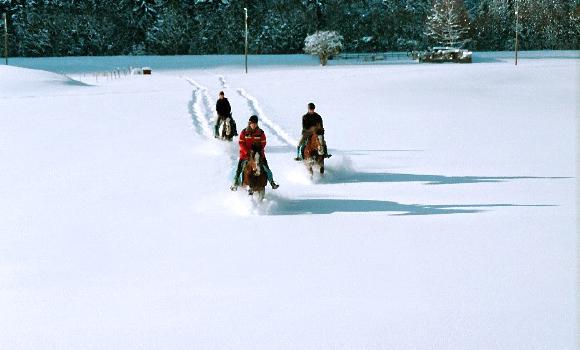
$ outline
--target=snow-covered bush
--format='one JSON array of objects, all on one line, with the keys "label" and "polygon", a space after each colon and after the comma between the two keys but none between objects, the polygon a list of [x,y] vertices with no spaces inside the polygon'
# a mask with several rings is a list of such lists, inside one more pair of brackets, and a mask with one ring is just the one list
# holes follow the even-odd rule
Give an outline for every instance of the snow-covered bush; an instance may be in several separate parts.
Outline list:
[{"label": "snow-covered bush", "polygon": [[341,35],[334,31],[319,31],[306,37],[304,43],[305,43],[304,52],[310,54],[319,56],[321,64],[325,66],[330,56],[336,55],[342,50],[343,46],[342,42],[343,38]]}]

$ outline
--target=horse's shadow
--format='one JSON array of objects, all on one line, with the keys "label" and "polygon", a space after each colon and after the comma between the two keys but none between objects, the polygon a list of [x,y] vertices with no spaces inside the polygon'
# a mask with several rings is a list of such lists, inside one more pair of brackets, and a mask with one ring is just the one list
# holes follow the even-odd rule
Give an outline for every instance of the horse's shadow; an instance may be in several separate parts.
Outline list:
[{"label": "horse's shadow", "polygon": [[[417,204],[403,204],[391,201],[344,199],[325,199],[321,198],[305,199],[297,199],[277,198],[275,207],[269,212],[272,215],[330,214],[338,212],[386,212],[392,215],[430,215],[479,213],[491,208],[506,207],[550,207],[555,205],[534,204],[530,205],[508,204],[503,203],[493,204],[455,204],[439,205]],[[567,177],[503,176],[492,177],[480,176],[454,176],[387,173],[368,173],[349,170],[337,170],[327,173],[318,179],[318,183],[328,184],[341,183],[418,182],[430,185],[441,185],[487,183],[493,183],[524,179],[569,179]]]},{"label": "horse's shadow", "polygon": [[455,176],[433,175],[410,174],[398,173],[373,173],[359,172],[348,170],[338,170],[332,171],[331,167],[325,176],[320,178],[318,182],[327,184],[340,183],[363,183],[367,182],[371,183],[386,182],[420,182],[429,185],[443,185],[462,184],[485,183],[494,183],[503,182],[511,180],[538,179],[567,179],[570,177],[546,177],[524,176]]},{"label": "horse's shadow", "polygon": [[526,205],[504,204],[437,205],[405,204],[390,201],[370,200],[332,199],[291,199],[277,198],[275,207],[270,211],[269,215],[293,215],[316,214],[330,214],[340,212],[346,213],[375,212],[389,212],[397,216],[420,215],[461,214],[477,213],[485,211],[485,208],[506,207],[546,207],[554,205]]}]

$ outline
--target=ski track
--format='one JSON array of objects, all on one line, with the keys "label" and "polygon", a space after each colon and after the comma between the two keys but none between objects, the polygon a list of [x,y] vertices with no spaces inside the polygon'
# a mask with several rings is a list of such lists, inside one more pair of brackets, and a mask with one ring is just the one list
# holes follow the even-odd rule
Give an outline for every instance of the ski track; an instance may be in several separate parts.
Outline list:
[{"label": "ski track", "polygon": [[213,106],[210,100],[209,94],[207,88],[202,88],[202,100],[205,108],[207,120],[211,123],[213,123],[217,122],[217,114],[213,112],[212,106],[213,108]]},{"label": "ski track", "polygon": [[[217,75],[217,77],[219,81],[220,89],[226,93],[226,95],[230,95],[228,93],[229,90],[229,86],[224,76],[222,75]],[[243,129],[242,126],[245,127],[244,124],[246,123],[240,123],[242,124],[238,124],[238,134]],[[236,121],[236,115],[233,110],[232,112],[232,116]],[[241,112],[237,117],[242,116]],[[242,119],[245,117],[241,117]]]},{"label": "ski track", "polygon": [[209,120],[207,117],[207,106],[204,106],[204,98],[207,93],[207,89],[201,86],[191,79],[185,78],[194,88],[192,94],[192,99],[189,103],[188,109],[195,127],[197,133],[209,139],[213,138],[213,132],[212,132]]},{"label": "ski track", "polygon": [[236,91],[246,100],[248,105],[251,111],[260,118],[261,122],[270,129],[275,136],[283,143],[291,147],[296,147],[298,141],[292,138],[285,130],[275,123],[265,114],[256,98],[248,94],[244,89],[241,88]]},{"label": "ski track", "polygon": [[220,84],[222,88],[223,89],[227,89],[228,87],[227,83],[224,77],[225,76],[219,75],[218,78],[220,82]]},{"label": "ski track", "polygon": [[[214,133],[212,123],[215,123],[217,120],[216,116],[213,112],[213,105],[210,100],[208,89],[205,87],[200,85],[196,82],[192,80],[187,79],[192,85],[196,87],[196,91],[195,105],[197,106],[195,116],[196,117],[191,119],[202,120],[206,126],[207,130],[205,135],[208,139],[210,141],[214,139]],[[229,152],[229,158],[233,167],[233,165],[237,160],[237,152]],[[224,153],[228,153],[225,147],[224,149]],[[216,141],[222,142],[220,139]]]}]

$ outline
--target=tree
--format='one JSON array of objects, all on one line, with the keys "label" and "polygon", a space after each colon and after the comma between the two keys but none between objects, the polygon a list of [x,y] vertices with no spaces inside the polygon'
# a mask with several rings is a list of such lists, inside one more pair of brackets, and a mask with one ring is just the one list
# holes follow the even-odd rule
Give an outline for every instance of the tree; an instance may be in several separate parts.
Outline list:
[{"label": "tree", "polygon": [[469,29],[468,15],[464,5],[463,0],[435,0],[430,14],[427,19],[425,35],[426,35],[438,44],[442,44],[446,46],[455,46],[459,44],[463,45],[466,40],[466,35]]},{"label": "tree", "polygon": [[536,47],[541,47],[547,49],[556,49],[564,47],[571,44],[574,40],[570,35],[570,31],[574,26],[570,15],[573,11],[572,2],[568,1],[546,1],[540,2],[529,0],[518,0],[519,8],[519,16],[520,26],[519,31],[521,38],[521,45],[522,49],[532,49]]},{"label": "tree", "polygon": [[145,42],[148,53],[160,55],[173,55],[187,53],[191,45],[191,29],[185,15],[176,11],[173,7],[166,7],[159,15],[154,23],[147,33]]},{"label": "tree", "polygon": [[433,44],[457,45],[469,37],[469,47],[476,50],[513,50],[515,35],[515,7],[519,9],[517,30],[519,46],[522,50],[555,49],[579,49],[580,27],[580,0],[312,0],[38,0],[0,0],[0,15],[7,12],[10,56],[122,55],[133,54],[239,54],[244,52],[244,7],[248,8],[249,42],[250,52],[258,54],[298,53],[303,52],[306,34],[324,30],[332,30],[342,34],[342,50],[351,52],[372,52],[394,50],[413,50]]},{"label": "tree", "polygon": [[[256,18],[259,22],[250,23],[250,48],[251,52],[261,54],[284,53],[296,53],[302,51],[304,38],[308,35],[309,14],[304,11],[296,11],[301,5],[301,1],[293,0],[270,0],[261,4],[261,11],[254,13],[258,9],[254,9],[251,14],[250,20]],[[313,28],[310,32],[316,31]],[[252,25],[255,23],[259,25]]]},{"label": "tree", "polygon": [[321,64],[325,66],[330,56],[338,54],[342,50],[343,44],[342,45],[343,37],[334,31],[319,31],[306,37],[304,42],[305,44],[304,50],[306,53],[319,56]]},{"label": "tree", "polygon": [[309,14],[309,20],[314,23],[315,30],[319,30],[325,27],[325,15],[324,17],[325,4],[323,4],[327,1],[319,0],[301,0],[306,12]]}]

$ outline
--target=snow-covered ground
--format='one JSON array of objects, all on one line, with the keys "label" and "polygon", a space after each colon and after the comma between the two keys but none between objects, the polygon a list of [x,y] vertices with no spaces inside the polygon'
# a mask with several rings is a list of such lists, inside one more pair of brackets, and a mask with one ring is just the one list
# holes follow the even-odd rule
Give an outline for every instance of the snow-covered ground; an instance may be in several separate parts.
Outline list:
[{"label": "snow-covered ground", "polygon": [[[103,68],[102,60],[83,58],[84,69],[66,59],[38,59],[66,75],[0,65],[0,349],[564,349],[576,349],[577,302],[576,169],[578,82],[578,58],[523,58],[515,68],[511,59],[498,53],[471,65],[394,64],[317,66],[310,58],[278,57],[282,64],[253,64],[247,76],[241,66],[208,64],[209,59],[188,57],[183,66],[163,65],[163,58],[147,62],[154,75],[104,79],[84,73]],[[220,89],[225,91],[240,129],[251,114],[258,114],[268,138],[267,156],[280,188],[273,192],[268,186],[266,203],[255,205],[244,192],[228,190],[237,156],[237,143],[226,143],[212,138],[214,104]],[[334,156],[328,160],[326,175],[310,180],[301,164],[293,161],[302,115],[311,100],[324,119],[328,145]],[[108,68],[132,65],[131,58],[120,58]]]}]

